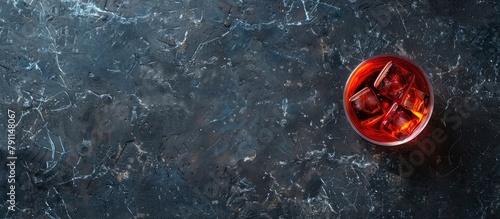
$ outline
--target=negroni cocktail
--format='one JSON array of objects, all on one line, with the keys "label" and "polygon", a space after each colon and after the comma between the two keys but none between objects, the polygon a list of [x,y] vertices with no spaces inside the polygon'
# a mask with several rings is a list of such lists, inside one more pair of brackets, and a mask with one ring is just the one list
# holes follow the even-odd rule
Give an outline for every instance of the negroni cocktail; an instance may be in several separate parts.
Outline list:
[{"label": "negroni cocktail", "polygon": [[434,100],[433,96],[432,87],[427,77],[421,68],[408,59],[394,55],[383,55],[368,59],[360,64],[351,74],[347,82],[344,93],[344,104],[348,119],[356,131],[363,137],[369,141],[376,144],[390,146],[402,144],[407,142],[416,137],[423,129],[428,122],[432,113]]}]

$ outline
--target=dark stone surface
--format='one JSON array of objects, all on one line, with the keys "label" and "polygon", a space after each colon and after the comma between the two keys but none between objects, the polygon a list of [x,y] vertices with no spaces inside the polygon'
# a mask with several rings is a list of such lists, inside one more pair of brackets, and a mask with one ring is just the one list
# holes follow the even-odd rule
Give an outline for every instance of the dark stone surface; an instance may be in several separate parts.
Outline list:
[{"label": "dark stone surface", "polygon": [[[129,1],[67,0],[10,0],[0,3],[0,72],[1,130],[7,130],[7,109],[15,110],[18,122],[16,133],[16,211],[8,211],[8,202],[0,202],[0,215],[9,218],[352,218],[491,218],[500,213],[500,90],[499,86],[500,50],[500,4],[494,0],[466,1],[319,0],[247,1],[229,0]],[[405,55],[421,65],[431,78],[435,95],[435,109],[430,123],[417,139],[399,147],[382,147],[368,143],[353,131],[346,118],[342,103],[343,88],[349,74],[363,59],[386,53]],[[0,161],[5,168],[8,154],[6,131],[2,131]],[[8,171],[0,168],[2,199],[6,198]]]}]

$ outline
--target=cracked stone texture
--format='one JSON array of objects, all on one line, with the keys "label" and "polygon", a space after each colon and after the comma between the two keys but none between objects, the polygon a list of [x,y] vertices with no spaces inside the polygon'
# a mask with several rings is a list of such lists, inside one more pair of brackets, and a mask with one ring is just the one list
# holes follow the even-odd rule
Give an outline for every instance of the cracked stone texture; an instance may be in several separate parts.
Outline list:
[{"label": "cracked stone texture", "polygon": [[[465,1],[321,0],[246,1],[238,0],[116,1],[82,0],[9,0],[0,2],[0,72],[1,130],[7,129],[7,109],[16,110],[17,120],[16,212],[8,211],[6,202],[0,202],[0,215],[9,218],[381,218],[492,218],[500,213],[500,94],[499,84],[500,52],[500,4],[494,0]],[[411,58],[427,72],[434,87],[435,107],[430,124],[416,140],[398,147],[381,147],[367,142],[354,132],[347,121],[342,103],[343,87],[350,73],[360,62],[372,56],[386,53],[399,54]],[[0,160],[4,168],[7,161],[6,134],[2,131]],[[0,168],[0,190],[7,191],[7,171]]]}]

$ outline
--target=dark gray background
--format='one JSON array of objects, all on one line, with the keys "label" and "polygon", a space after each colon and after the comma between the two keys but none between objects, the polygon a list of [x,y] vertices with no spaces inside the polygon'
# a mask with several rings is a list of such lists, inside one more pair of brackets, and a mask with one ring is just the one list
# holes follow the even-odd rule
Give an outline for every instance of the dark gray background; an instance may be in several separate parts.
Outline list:
[{"label": "dark gray background", "polygon": [[[7,109],[15,110],[19,121],[17,129],[17,208],[15,213],[7,211],[7,203],[0,202],[0,216],[22,218],[40,217],[53,218],[217,218],[492,218],[500,212],[500,125],[499,100],[500,4],[495,0],[391,1],[351,0],[335,1],[316,0],[250,1],[237,0],[123,1],[71,0],[11,1],[0,2],[0,72],[1,130],[7,129]],[[384,53],[399,54],[414,60],[428,73],[434,87],[435,107],[430,124],[416,140],[398,147],[383,147],[371,144],[356,134],[347,121],[342,102],[343,88],[349,74],[363,59]],[[4,168],[6,161],[6,133],[2,131],[0,157]],[[2,191],[6,191],[7,172],[2,168],[0,172]]]}]

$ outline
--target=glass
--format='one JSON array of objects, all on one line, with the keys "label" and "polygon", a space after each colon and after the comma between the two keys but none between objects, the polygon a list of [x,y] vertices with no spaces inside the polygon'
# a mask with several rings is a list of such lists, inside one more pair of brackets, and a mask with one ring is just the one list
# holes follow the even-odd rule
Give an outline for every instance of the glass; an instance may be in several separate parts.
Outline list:
[{"label": "glass", "polygon": [[407,58],[395,55],[381,55],[369,59],[362,62],[351,74],[344,89],[344,106],[349,121],[357,133],[367,140],[373,143],[386,146],[393,146],[403,144],[415,138],[425,127],[430,119],[433,110],[434,98],[430,82],[426,75],[421,68]]}]

